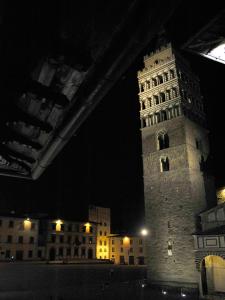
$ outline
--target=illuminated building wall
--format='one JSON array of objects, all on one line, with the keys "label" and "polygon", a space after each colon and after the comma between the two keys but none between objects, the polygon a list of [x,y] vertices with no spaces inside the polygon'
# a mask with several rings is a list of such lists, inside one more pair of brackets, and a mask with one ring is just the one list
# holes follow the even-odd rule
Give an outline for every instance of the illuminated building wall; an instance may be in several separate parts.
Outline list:
[{"label": "illuminated building wall", "polygon": [[127,236],[112,234],[109,238],[109,252],[110,260],[111,260],[116,264],[120,264],[141,265],[146,263],[146,247],[145,238],[147,237],[137,236]]},{"label": "illuminated building wall", "polygon": [[109,238],[111,228],[110,227],[111,222],[110,215],[110,208],[106,208],[94,206],[90,206],[89,209],[89,221],[92,222],[96,223],[97,229],[97,238],[96,257],[99,259],[108,259],[110,258],[109,253]]},{"label": "illuminated building wall", "polygon": [[218,204],[225,203],[225,187],[222,187],[218,189],[217,192],[217,200]]},{"label": "illuminated building wall", "polygon": [[37,259],[38,232],[39,221],[35,219],[23,218],[18,218],[14,216],[10,217],[11,216],[0,216],[0,260],[4,260],[8,261],[13,259],[18,260],[33,260]]},{"label": "illuminated building wall", "polygon": [[198,222],[197,215],[207,207],[207,202],[211,207],[214,202],[215,194],[213,188],[213,180],[206,172],[206,168],[209,150],[202,99],[200,92],[198,79],[191,71],[189,64],[172,48],[171,44],[167,44],[144,58],[144,69],[138,73],[140,112],[142,135],[145,201],[146,222],[150,232],[147,242],[148,268],[148,276],[152,284],[165,285],[171,285],[198,288],[199,282],[199,275],[196,267],[193,240],[192,234],[198,229]]},{"label": "illuminated building wall", "polygon": [[50,260],[65,260],[70,261],[78,259],[96,259],[96,225],[91,223],[85,222],[77,222],[65,220],[42,220],[41,223],[43,228],[43,232],[40,238],[41,242],[39,246],[39,258]]}]

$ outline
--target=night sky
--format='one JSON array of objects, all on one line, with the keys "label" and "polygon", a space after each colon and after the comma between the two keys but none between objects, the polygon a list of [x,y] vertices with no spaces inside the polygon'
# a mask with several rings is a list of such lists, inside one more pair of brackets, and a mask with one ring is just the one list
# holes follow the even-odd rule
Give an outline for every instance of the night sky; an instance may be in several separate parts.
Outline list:
[{"label": "night sky", "polygon": [[[0,210],[14,210],[20,213],[43,212],[54,216],[77,220],[81,220],[87,217],[87,211],[89,203],[112,208],[112,220],[113,230],[138,230],[144,223],[144,204],[142,174],[141,143],[137,77],[137,71],[143,68],[143,55],[151,52],[146,48],[98,106],[48,169],[37,181],[26,181],[14,178],[0,177],[1,197]],[[188,59],[194,72],[199,76],[201,89],[204,100],[208,123],[210,143],[215,177],[217,186],[225,185],[225,177],[224,173],[225,165],[225,148],[223,127],[224,115],[222,107],[224,99],[224,87],[225,69],[224,65],[214,62],[193,54],[182,52],[183,56]],[[168,25],[170,36],[172,26]],[[175,45],[177,35],[174,33]]]}]

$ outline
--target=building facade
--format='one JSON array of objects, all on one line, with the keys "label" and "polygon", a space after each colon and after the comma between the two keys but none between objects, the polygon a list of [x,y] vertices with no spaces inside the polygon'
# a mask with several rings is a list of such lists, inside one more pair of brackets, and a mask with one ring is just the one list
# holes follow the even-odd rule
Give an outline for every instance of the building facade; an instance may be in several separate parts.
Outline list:
[{"label": "building facade", "polygon": [[63,220],[44,220],[40,221],[39,239],[38,258],[52,261],[56,260],[60,260],[69,261],[76,259],[92,259],[96,258],[96,225],[88,222],[78,222]]},{"label": "building facade", "polygon": [[74,262],[95,260],[101,262],[120,264],[141,265],[145,264],[146,258],[145,237],[141,236],[129,235],[111,234],[110,208],[105,208],[93,205],[89,207],[89,218],[88,222],[80,222],[58,219],[43,219],[15,218],[14,216],[4,217],[0,217],[0,261],[23,260],[34,260],[53,261]]},{"label": "building facade", "polygon": [[118,234],[111,234],[109,237],[109,252],[110,260],[116,264],[142,265],[144,265],[146,261],[146,248],[145,237],[132,235],[126,236]]},{"label": "building facade", "polygon": [[38,225],[39,221],[35,219],[23,218],[17,217],[13,216],[0,216],[0,260],[4,261],[17,260],[33,260],[37,259],[38,237]]},{"label": "building facade", "polygon": [[96,236],[97,241],[96,248],[96,258],[99,259],[108,259],[110,258],[109,249],[109,236],[111,232],[110,208],[106,208],[95,206],[90,206],[89,209],[89,220],[90,222],[94,222],[96,225],[96,231],[97,229]]},{"label": "building facade", "polygon": [[138,73],[140,110],[142,138],[146,221],[150,231],[150,236],[147,242],[148,268],[148,278],[152,284],[188,287],[197,289],[199,285],[199,275],[195,265],[194,243],[192,235],[198,225],[197,215],[215,200],[208,191],[213,189],[213,180],[203,171],[209,154],[209,146],[207,136],[207,130],[205,126],[205,117],[198,79],[191,71],[189,64],[172,48],[170,43],[144,58],[144,69]]}]

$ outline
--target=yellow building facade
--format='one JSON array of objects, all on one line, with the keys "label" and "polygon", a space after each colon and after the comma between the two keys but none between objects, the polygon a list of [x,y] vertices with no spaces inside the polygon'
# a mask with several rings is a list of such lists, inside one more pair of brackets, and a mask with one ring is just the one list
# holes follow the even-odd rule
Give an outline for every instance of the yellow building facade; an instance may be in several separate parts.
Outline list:
[{"label": "yellow building facade", "polygon": [[109,236],[109,254],[110,260],[116,264],[142,265],[146,263],[146,254],[145,241],[145,237],[139,236],[127,236],[113,234]]},{"label": "yellow building facade", "polygon": [[111,229],[111,225],[110,208],[107,208],[95,206],[89,206],[89,221],[95,223],[97,232],[96,233],[96,258],[99,259],[108,259],[110,258],[109,249],[109,237]]}]

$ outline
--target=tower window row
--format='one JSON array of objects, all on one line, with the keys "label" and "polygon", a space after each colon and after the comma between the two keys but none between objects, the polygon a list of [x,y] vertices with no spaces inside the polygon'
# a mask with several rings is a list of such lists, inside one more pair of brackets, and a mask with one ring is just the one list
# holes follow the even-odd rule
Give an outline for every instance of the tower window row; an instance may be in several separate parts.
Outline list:
[{"label": "tower window row", "polygon": [[151,126],[164,121],[169,120],[175,117],[177,117],[181,115],[180,106],[178,105],[174,105],[173,107],[150,114],[151,115],[144,116],[141,118],[142,128]]},{"label": "tower window row", "polygon": [[145,81],[146,82],[141,82],[139,85],[139,92],[143,92],[157,86],[175,78],[175,71],[174,69],[170,69],[168,72],[164,72],[163,74],[156,76],[150,79]]},{"label": "tower window row", "polygon": [[169,89],[164,92],[161,92],[152,96],[153,97],[148,97],[147,99],[143,100],[140,101],[140,109],[143,110],[147,108],[152,107],[152,106],[160,104],[164,102],[175,98],[179,96],[179,91],[178,87],[174,87],[171,89]]}]

